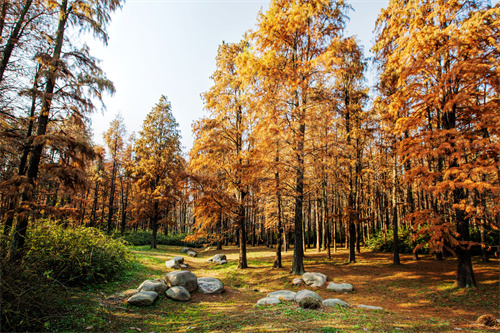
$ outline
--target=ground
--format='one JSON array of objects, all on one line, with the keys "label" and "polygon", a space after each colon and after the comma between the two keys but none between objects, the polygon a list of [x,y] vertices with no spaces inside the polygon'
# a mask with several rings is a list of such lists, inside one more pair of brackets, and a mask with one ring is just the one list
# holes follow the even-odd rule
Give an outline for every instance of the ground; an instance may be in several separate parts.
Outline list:
[{"label": "ground", "polygon": [[[180,254],[180,247],[161,246],[156,250],[150,250],[148,246],[130,248],[135,252],[138,263],[123,281],[81,291],[82,301],[75,309],[80,314],[57,325],[63,329],[92,332],[112,331],[117,332],[287,332],[301,331],[312,332],[375,331],[392,332],[443,332],[466,331],[487,332],[498,331],[498,328],[488,328],[475,323],[478,317],[488,313],[500,319],[499,272],[499,259],[494,259],[485,264],[475,257],[473,263],[478,289],[458,289],[453,286],[457,259],[449,258],[443,261],[436,261],[432,256],[424,256],[418,261],[412,261],[410,255],[401,255],[402,266],[393,266],[391,254],[364,251],[357,255],[357,263],[347,264],[348,254],[345,249],[340,249],[328,260],[325,252],[317,253],[315,249],[307,249],[304,261],[306,271],[326,273],[328,281],[352,283],[355,290],[351,293],[336,293],[325,288],[328,283],[320,288],[300,287],[291,285],[294,276],[290,272],[293,250],[283,254],[284,269],[273,269],[274,250],[265,247],[249,248],[248,253],[249,269],[237,270],[238,248],[226,247],[221,251],[200,249],[198,257],[194,258],[183,255],[191,271],[198,277],[210,276],[220,279],[225,285],[225,292],[219,295],[205,295],[196,291],[189,302],[175,302],[163,296],[152,306],[141,308],[128,305],[120,294],[128,288],[137,288],[144,279],[162,277],[171,270],[164,265],[165,261]],[[269,292],[283,289],[298,291],[305,288],[316,291],[323,299],[338,298],[354,306],[349,308],[332,308],[316,310],[299,309],[296,303],[283,303],[277,306],[255,306],[257,300],[266,296]],[[220,266],[206,261],[216,253],[225,253],[230,264]],[[366,310],[354,307],[359,304],[381,306],[383,311]]]}]

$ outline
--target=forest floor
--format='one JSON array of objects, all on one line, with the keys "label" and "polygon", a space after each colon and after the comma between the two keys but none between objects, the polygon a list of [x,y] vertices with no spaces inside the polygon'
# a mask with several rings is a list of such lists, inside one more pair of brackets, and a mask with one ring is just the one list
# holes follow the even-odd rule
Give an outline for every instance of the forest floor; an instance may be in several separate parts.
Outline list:
[{"label": "forest floor", "polygon": [[[226,247],[221,251],[212,250],[200,251],[198,257],[194,258],[183,255],[191,271],[198,277],[216,277],[225,284],[225,291],[219,295],[205,295],[197,291],[192,293],[192,299],[187,302],[172,301],[163,294],[152,307],[135,307],[127,304],[121,294],[124,290],[137,288],[143,280],[162,277],[170,271],[163,262],[181,254],[180,247],[161,246],[156,250],[150,250],[149,246],[131,247],[136,256],[137,264],[126,275],[124,280],[103,286],[88,288],[76,294],[74,298],[79,298],[73,315],[58,323],[57,330],[67,330],[83,332],[209,332],[292,332],[296,331],[315,332],[371,331],[382,332],[451,332],[462,331],[491,332],[499,329],[485,327],[476,323],[478,317],[487,313],[500,319],[499,260],[495,258],[486,263],[481,262],[478,257],[473,257],[473,266],[478,287],[474,289],[458,289],[453,287],[457,259],[449,258],[437,262],[432,256],[422,256],[420,261],[411,261],[411,255],[401,255],[402,266],[392,265],[392,254],[362,251],[357,257],[357,263],[347,264],[348,254],[344,248],[332,254],[332,259],[328,260],[324,251],[317,253],[315,249],[307,249],[304,263],[306,271],[327,274],[328,282],[321,288],[291,285],[294,277],[289,273],[294,250],[283,253],[283,269],[273,269],[274,250],[263,246],[248,249],[248,269],[237,270],[238,249],[232,246]],[[347,308],[324,308],[317,310],[303,310],[294,302],[284,302],[275,306],[255,306],[257,300],[266,296],[270,292],[284,289],[294,291],[304,289],[315,290],[323,299],[338,298],[354,306]],[[336,293],[325,288],[329,281],[350,283],[355,287],[352,293]],[[216,253],[225,253],[230,263],[220,266],[206,261]],[[359,304],[379,306],[384,310],[368,310],[355,307]]]}]

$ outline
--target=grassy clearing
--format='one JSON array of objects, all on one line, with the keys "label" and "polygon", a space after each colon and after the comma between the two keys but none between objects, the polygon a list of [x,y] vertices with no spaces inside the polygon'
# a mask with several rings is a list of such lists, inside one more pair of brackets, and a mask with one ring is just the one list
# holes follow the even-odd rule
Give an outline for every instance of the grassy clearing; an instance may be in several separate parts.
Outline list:
[{"label": "grassy clearing", "polygon": [[[237,270],[238,248],[228,247],[221,251],[202,251],[196,259],[183,255],[191,270],[199,277],[208,276],[219,278],[226,285],[225,292],[219,295],[204,295],[198,292],[192,293],[192,299],[185,303],[172,301],[163,296],[152,307],[144,308],[128,306],[121,294],[125,289],[136,288],[144,279],[162,277],[169,271],[163,263],[180,253],[180,247],[160,246],[158,250],[150,250],[148,246],[130,247],[136,256],[136,263],[133,268],[123,274],[123,279],[119,282],[78,290],[74,295],[80,302],[73,302],[74,315],[63,320],[48,324],[47,330],[83,332],[109,332],[222,332],[243,331],[260,332],[273,331],[280,332],[301,331],[324,332],[369,331],[400,332],[449,332],[459,328],[466,331],[488,332],[496,331],[476,324],[475,320],[482,314],[491,314],[499,319],[499,263],[496,259],[488,263],[474,261],[474,267],[479,287],[475,289],[460,290],[453,287],[454,273],[456,262],[453,258],[438,263],[428,256],[414,263],[409,256],[402,256],[403,266],[392,266],[390,255],[370,252],[359,254],[357,263],[346,265],[347,252],[341,250],[333,254],[332,260],[326,260],[326,254],[307,249],[305,263],[306,271],[321,272],[327,275],[329,281],[353,283],[355,291],[348,294],[338,294],[327,290],[325,285],[321,288],[309,288],[319,293],[323,298],[339,298],[352,305],[363,304],[381,306],[383,311],[367,310],[355,307],[347,308],[323,308],[319,310],[305,310],[298,308],[297,304],[285,302],[277,306],[255,306],[256,301],[272,291],[283,289],[297,291],[303,288],[290,285],[293,278],[289,273],[293,252],[288,252],[283,255],[285,269],[273,269],[274,250],[263,247],[250,248],[248,253],[249,269]],[[220,266],[206,261],[216,253],[225,253],[230,264]]]}]

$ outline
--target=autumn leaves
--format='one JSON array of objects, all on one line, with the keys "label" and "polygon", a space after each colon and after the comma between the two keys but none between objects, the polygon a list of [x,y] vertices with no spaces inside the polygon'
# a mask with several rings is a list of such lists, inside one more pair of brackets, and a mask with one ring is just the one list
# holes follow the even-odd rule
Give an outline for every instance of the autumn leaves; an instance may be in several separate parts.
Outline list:
[{"label": "autumn leaves", "polygon": [[[332,234],[346,231],[350,246],[350,261],[355,261],[355,244],[364,236],[366,225],[380,226],[391,224],[396,235],[400,224],[412,227],[415,233],[430,233],[433,246],[438,251],[448,248],[459,256],[457,283],[462,287],[475,285],[469,253],[469,227],[498,228],[499,118],[498,92],[499,6],[492,7],[473,1],[391,1],[378,18],[374,50],[380,75],[372,104],[368,104],[368,91],[364,83],[364,72],[368,64],[354,38],[342,36],[348,8],[343,2],[273,0],[267,11],[259,15],[257,27],[238,44],[222,44],[219,49],[213,87],[203,95],[209,115],[195,125],[196,140],[190,158],[190,168],[197,181],[195,207],[200,236],[216,232],[219,236],[232,226],[240,233],[240,267],[245,267],[245,226],[249,225],[248,210],[264,218],[266,227],[275,230],[278,242],[276,266],[281,266],[279,256],[282,228],[293,227],[295,244],[292,273],[303,274],[303,226],[312,202],[316,202],[316,233],[324,235],[329,248]],[[395,264],[399,263],[396,245]]]}]

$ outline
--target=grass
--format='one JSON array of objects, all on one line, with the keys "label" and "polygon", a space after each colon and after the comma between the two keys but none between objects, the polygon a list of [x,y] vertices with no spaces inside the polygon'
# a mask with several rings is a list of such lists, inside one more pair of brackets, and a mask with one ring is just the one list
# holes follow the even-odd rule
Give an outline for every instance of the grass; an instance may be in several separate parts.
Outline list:
[{"label": "grass", "polygon": [[[499,263],[496,258],[487,264],[474,260],[474,268],[479,285],[477,289],[455,289],[453,284],[456,262],[453,258],[438,262],[424,255],[419,262],[412,261],[410,256],[402,256],[403,266],[391,265],[391,255],[367,252],[359,254],[357,263],[346,265],[347,251],[341,250],[332,254],[332,260],[327,260],[325,254],[308,249],[304,263],[307,272],[324,272],[328,277],[328,281],[353,283],[355,289],[353,293],[338,294],[323,288],[308,288],[319,293],[324,298],[339,298],[352,305],[363,304],[381,306],[383,311],[368,310],[355,307],[345,308],[323,308],[319,310],[303,310],[294,302],[284,302],[276,306],[255,306],[257,300],[266,296],[268,292],[284,289],[295,291],[305,288],[291,285],[293,277],[289,273],[293,252],[283,253],[284,269],[273,269],[274,250],[265,247],[249,248],[248,255],[249,269],[237,270],[238,248],[228,246],[222,251],[200,251],[196,258],[183,255],[190,271],[199,277],[208,276],[219,278],[225,285],[225,292],[219,295],[205,295],[194,291],[189,302],[175,302],[162,295],[152,307],[141,308],[127,305],[121,294],[127,289],[136,288],[144,279],[162,277],[171,270],[165,267],[164,262],[180,254],[180,247],[161,246],[155,251],[146,246],[130,247],[136,257],[136,263],[130,271],[124,272],[121,281],[75,291],[74,296],[79,302],[72,302],[72,316],[46,324],[46,329],[54,331],[83,332],[229,332],[237,331],[264,332],[270,331],[283,332],[307,331],[326,332],[376,331],[391,332],[448,332],[460,328],[466,331],[489,332],[494,330],[476,324],[475,320],[482,314],[491,314],[499,319]],[[216,265],[206,261],[216,253],[224,253],[228,258],[228,265]]]}]

